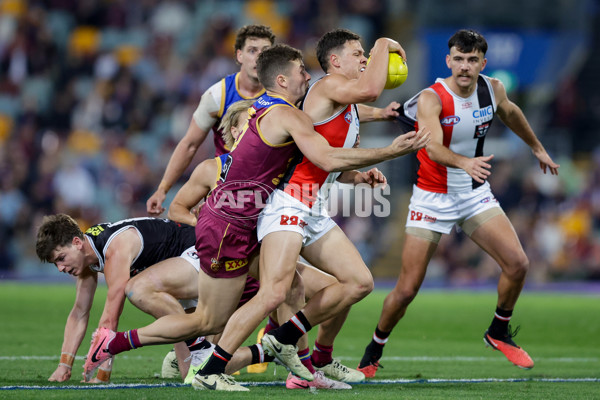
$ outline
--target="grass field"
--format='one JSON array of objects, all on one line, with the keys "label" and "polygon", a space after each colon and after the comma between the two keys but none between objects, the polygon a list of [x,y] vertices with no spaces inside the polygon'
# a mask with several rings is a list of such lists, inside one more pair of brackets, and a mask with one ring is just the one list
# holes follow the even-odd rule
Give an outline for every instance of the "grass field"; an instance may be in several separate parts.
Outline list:
[{"label": "grass field", "polygon": [[[266,374],[249,374],[244,371],[236,379],[251,386],[251,392],[234,394],[196,391],[180,385],[179,381],[158,378],[162,360],[170,346],[152,346],[121,354],[116,358],[111,385],[99,387],[80,383],[79,377],[93,328],[97,324],[106,292],[103,287],[98,289],[86,339],[79,350],[71,381],[59,384],[46,381],[58,363],[65,320],[73,302],[74,286],[59,284],[49,285],[10,283],[0,283],[1,324],[0,335],[0,399],[64,399],[68,398],[105,399],[171,399],[221,398],[234,399],[295,398],[314,396],[319,398],[400,399],[600,399],[600,294],[587,295],[523,292],[513,322],[522,327],[515,342],[526,348],[537,364],[532,370],[522,370],[509,363],[503,355],[483,346],[482,336],[491,319],[495,304],[495,291],[478,292],[425,290],[419,295],[392,335],[381,362],[384,366],[373,380],[354,385],[352,390],[334,392],[321,390],[314,392],[285,390],[283,383],[287,374],[283,368],[270,365]],[[375,291],[355,306],[336,343],[334,354],[346,365],[355,367],[372,334],[378,318],[385,292]],[[127,304],[121,320],[120,330],[139,327],[151,321],[150,317]]]}]

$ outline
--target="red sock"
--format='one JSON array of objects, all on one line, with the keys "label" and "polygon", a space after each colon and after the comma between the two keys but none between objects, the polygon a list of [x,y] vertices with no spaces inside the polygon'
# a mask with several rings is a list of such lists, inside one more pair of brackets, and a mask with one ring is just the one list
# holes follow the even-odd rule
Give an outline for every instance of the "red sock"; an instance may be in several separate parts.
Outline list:
[{"label": "red sock", "polygon": [[108,345],[108,350],[113,356],[122,352],[137,348],[142,347],[142,345],[139,340],[137,332],[137,329],[124,332],[117,332],[115,337]]},{"label": "red sock", "polygon": [[298,356],[303,365],[313,374],[316,372],[311,361],[310,352],[309,348],[307,347],[306,349],[298,351]]},{"label": "red sock", "polygon": [[264,332],[265,334],[274,329],[278,328],[279,326],[279,324],[269,316],[267,325],[265,326],[265,330]]},{"label": "red sock", "polygon": [[326,346],[322,345],[315,341],[315,346],[314,344],[313,352],[311,358],[314,365],[318,367],[321,367],[332,362],[333,358],[332,359],[333,346]]}]

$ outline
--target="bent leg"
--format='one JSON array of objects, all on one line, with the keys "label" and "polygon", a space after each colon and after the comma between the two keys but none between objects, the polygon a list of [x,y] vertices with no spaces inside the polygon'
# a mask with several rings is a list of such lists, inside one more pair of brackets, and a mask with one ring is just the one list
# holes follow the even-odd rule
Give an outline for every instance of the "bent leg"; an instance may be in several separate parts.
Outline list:
[{"label": "bent leg", "polygon": [[336,226],[314,243],[304,248],[302,254],[306,260],[323,271],[335,277],[337,281],[317,292],[307,303],[303,310],[304,315],[313,326],[337,315],[369,294],[373,288],[373,279],[356,248],[339,227]]},{"label": "bent leg", "polygon": [[402,256],[402,263],[399,276],[394,288],[385,298],[381,315],[378,324],[378,328],[384,332],[391,332],[395,326],[404,315],[408,306],[416,296],[421,286],[425,276],[428,264],[437,247],[437,243],[407,233],[405,239]]},{"label": "bent leg", "polygon": [[505,310],[513,310],[523,287],[527,271],[529,266],[529,262],[513,227],[506,215],[502,214],[490,219],[476,229],[471,235],[471,239],[497,262],[502,270],[498,284],[498,307]]}]

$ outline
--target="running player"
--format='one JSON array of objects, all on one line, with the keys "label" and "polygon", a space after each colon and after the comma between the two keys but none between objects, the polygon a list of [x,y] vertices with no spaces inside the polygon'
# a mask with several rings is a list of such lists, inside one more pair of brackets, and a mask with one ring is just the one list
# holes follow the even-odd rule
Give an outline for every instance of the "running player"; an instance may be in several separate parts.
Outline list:
[{"label": "running player", "polygon": [[512,340],[517,330],[511,331],[509,324],[516,303],[523,286],[529,262],[512,225],[494,197],[486,180],[490,173],[492,155],[484,156],[483,143],[495,114],[530,147],[544,173],[558,174],[559,165],[554,163],[533,131],[520,108],[508,99],[505,88],[500,81],[480,74],[486,65],[487,42],[482,35],[472,30],[459,30],[448,41],[449,53],[446,57],[446,63],[452,74],[424,90],[405,103],[403,111],[406,117],[431,128],[432,142],[416,156],[421,162],[409,207],[400,274],[396,286],[385,299],[382,312],[372,340],[366,349],[358,368],[368,377],[374,377],[384,346],[393,328],[404,315],[408,306],[415,297],[423,281],[429,261],[433,255],[442,234],[448,234],[455,224],[478,245],[499,263],[501,273],[497,289],[498,297],[495,313],[490,326],[484,333],[484,342],[504,354],[511,362],[522,368],[532,368],[534,363],[530,356]]},{"label": "running player", "polygon": [[229,75],[213,85],[204,93],[198,106],[194,113],[186,134],[180,141],[173,152],[157,190],[147,201],[147,211],[149,215],[156,216],[160,215],[165,209],[162,205],[169,190],[181,176],[190,164],[198,149],[206,139],[208,132],[212,129],[216,156],[228,153],[231,149],[224,141],[219,126],[221,119],[231,104],[244,99],[255,99],[264,93],[264,89],[258,80],[256,68],[256,60],[259,54],[274,43],[275,37],[270,27],[262,25],[249,25],[241,28],[237,34],[234,47],[237,62],[240,66],[240,72]]}]

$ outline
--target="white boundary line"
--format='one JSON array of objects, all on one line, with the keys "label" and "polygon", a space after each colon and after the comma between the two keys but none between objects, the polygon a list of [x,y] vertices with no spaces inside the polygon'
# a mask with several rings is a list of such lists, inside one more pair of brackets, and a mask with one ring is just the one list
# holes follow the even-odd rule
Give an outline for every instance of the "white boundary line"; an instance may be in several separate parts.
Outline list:
[{"label": "white boundary line", "polygon": [[[358,383],[359,385],[380,384],[428,384],[451,383],[510,383],[533,382],[566,383],[600,382],[600,378],[511,378],[507,379],[491,378],[469,379],[437,379],[418,379],[412,380],[408,379],[388,380],[371,380]],[[169,387],[180,387],[189,386],[182,383],[163,383],[159,384],[119,384],[97,385],[40,386],[39,385],[25,386],[0,386],[0,391],[5,390],[91,390],[114,389],[139,389]],[[244,386],[258,387],[277,386],[284,386],[286,382],[280,381],[275,381],[271,382],[237,382]]]},{"label": "white boundary line", "polygon": [[[492,361],[505,362],[505,358],[501,357],[478,357],[456,356],[444,356],[440,357],[424,356],[404,357],[396,356],[390,357],[383,357],[384,365],[386,360],[391,361],[398,361],[445,362],[464,362],[483,361],[488,362]],[[536,357],[536,361],[554,362],[563,363],[595,363],[600,362],[600,358],[596,357]],[[0,356],[0,361],[34,361],[59,360],[59,356]],[[147,359],[148,357],[139,356],[119,355],[119,359]],[[335,357],[342,361],[347,360],[357,360],[360,358],[340,356],[342,357]],[[84,360],[85,356],[77,356],[76,360]]]}]

